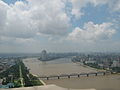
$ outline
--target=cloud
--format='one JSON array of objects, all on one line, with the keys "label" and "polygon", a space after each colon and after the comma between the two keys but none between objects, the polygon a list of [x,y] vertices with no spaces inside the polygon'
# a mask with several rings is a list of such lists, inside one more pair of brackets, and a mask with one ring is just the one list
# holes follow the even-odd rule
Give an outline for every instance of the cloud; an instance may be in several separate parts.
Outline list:
[{"label": "cloud", "polygon": [[[118,12],[120,9],[119,4],[120,6],[120,0],[28,0],[24,1],[24,0],[20,1],[20,0],[15,2],[14,4],[8,4],[0,0],[0,48],[1,52],[6,49],[6,52],[13,49],[23,51],[21,50],[35,51],[35,50],[39,52],[39,48],[44,49],[42,48],[47,48],[54,51],[59,50],[63,51],[68,50],[66,51],[73,50],[77,50],[80,48],[80,44],[84,52],[84,48],[88,47],[89,49],[89,44],[83,43],[86,42],[95,42],[97,44],[92,44],[91,45],[91,50],[95,49],[97,49],[93,47],[100,43],[98,42],[101,41],[106,41],[108,40],[115,34],[116,30],[112,28],[112,23],[109,23],[95,24],[92,21],[84,24],[83,29],[78,26],[77,26],[80,22],[75,19],[81,19],[80,18],[83,14],[84,16],[84,10],[82,13],[82,9],[87,6],[87,4],[91,3],[95,7],[98,5],[102,5],[107,4],[110,9],[110,11],[114,12]],[[115,23],[119,24],[119,19],[115,19]],[[73,20],[74,18],[76,22],[77,21],[73,26],[73,28],[71,24],[73,24]],[[77,45],[73,42],[83,42]],[[108,44],[106,42],[106,46],[103,46],[106,48]],[[71,32],[72,28],[74,30]],[[70,4],[71,2],[71,5],[67,5]]]},{"label": "cloud", "polygon": [[70,1],[72,4],[72,9],[71,13],[74,17],[75,16],[76,19],[78,19],[83,15],[83,11],[82,13],[81,10],[84,6],[85,7],[89,0],[70,0]]},{"label": "cloud", "polygon": [[2,1],[0,1],[0,33],[2,29],[3,30],[5,26],[6,20],[7,15],[6,17],[7,12],[7,9],[10,8],[6,5],[8,4],[6,4]]},{"label": "cloud", "polygon": [[82,12],[82,9],[87,6],[87,4],[91,3],[92,4],[95,6],[100,5],[104,5],[104,4],[108,5],[110,13],[111,11],[114,12],[114,11],[117,12],[115,11],[119,12],[120,10],[120,0],[70,0],[70,1],[72,4],[72,9],[71,13],[74,17],[75,16],[76,19],[80,19],[81,16],[84,15],[84,12]]},{"label": "cloud", "polygon": [[25,20],[28,18],[25,18],[24,13],[24,11],[20,9],[22,8],[18,6],[22,6],[22,3],[24,6],[24,3],[20,2],[16,2],[15,5],[9,5],[5,3],[2,1],[0,1],[0,5],[1,4],[2,4],[2,8],[1,5],[0,6],[1,7],[0,12],[1,12],[0,14],[2,14],[2,15],[1,19],[2,18],[0,22],[2,21],[2,23],[0,23],[0,26],[2,26],[2,28],[0,28],[0,36],[3,37],[1,36],[20,38],[28,38],[34,35],[33,31],[35,30],[31,30],[32,27],[30,26],[29,21],[30,20]]},{"label": "cloud", "polygon": [[38,30],[39,28],[39,32],[44,34],[51,35],[62,35],[66,34],[68,29],[69,29],[70,23],[70,19],[65,12],[64,7],[65,9],[65,3],[61,0],[51,0],[53,1],[48,0],[44,1],[44,0],[39,1],[35,0],[36,1],[32,0],[30,2],[30,6],[31,4],[33,8],[29,11],[30,15],[31,18],[33,22],[37,27]]},{"label": "cloud", "polygon": [[65,12],[64,7],[65,9],[65,4],[63,1],[59,0],[51,0],[53,1],[47,0],[28,0],[28,2],[27,3],[23,1],[18,1],[13,4],[9,5],[5,3],[2,1],[0,1],[0,35],[8,37],[23,38],[29,38],[34,37],[39,34],[37,33],[53,36],[59,36],[64,35],[69,32],[67,30],[69,29],[70,25],[70,19]]},{"label": "cloud", "polygon": [[95,24],[92,22],[87,22],[89,23],[85,23],[83,29],[79,28],[81,27],[76,27],[71,33],[70,32],[67,38],[67,40],[72,40],[78,42],[84,41],[87,42],[105,40],[109,39],[114,33],[115,35],[116,30],[115,30],[111,28],[112,24],[110,23]]},{"label": "cloud", "polygon": [[112,11],[116,12],[120,12],[120,0],[114,0],[110,3],[109,4],[110,9],[112,9]]},{"label": "cloud", "polygon": [[110,11],[115,12],[117,11],[118,13],[120,10],[120,0],[91,0],[91,4],[92,2],[96,7],[96,5],[100,5],[107,4],[109,8]]},{"label": "cloud", "polygon": [[[34,37],[37,35],[42,35],[42,34],[50,36],[63,36],[69,33],[68,31],[70,28],[71,23],[70,21],[71,17],[70,17],[66,14],[65,7],[67,1],[65,0],[51,0],[53,1],[47,0],[27,0],[27,3],[23,1],[18,1],[13,4],[9,5],[4,2],[0,0],[0,35],[2,36],[20,38],[29,38]],[[80,10],[84,7],[89,3],[93,3],[95,5],[110,3],[109,0],[70,0],[70,1],[72,4],[72,9],[71,13],[73,16],[74,14],[76,18],[81,18],[79,17],[85,14]],[[117,8],[114,10],[118,10],[119,8],[119,4],[120,0],[115,0],[119,2],[115,4]]]}]

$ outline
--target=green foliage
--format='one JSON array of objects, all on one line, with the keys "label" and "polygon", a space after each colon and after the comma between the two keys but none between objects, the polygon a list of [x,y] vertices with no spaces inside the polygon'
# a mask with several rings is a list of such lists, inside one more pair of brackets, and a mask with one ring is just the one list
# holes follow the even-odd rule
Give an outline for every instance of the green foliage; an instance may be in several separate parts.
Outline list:
[{"label": "green foliage", "polygon": [[36,76],[34,76],[31,74],[29,74],[29,76],[31,80],[33,86],[43,85]]},{"label": "green foliage", "polygon": [[20,60],[18,60],[15,65],[11,67],[5,71],[0,74],[0,78],[2,78],[6,77],[6,80],[3,81],[4,86],[5,85],[10,82],[11,82],[11,78],[8,76],[12,74],[14,78],[12,79],[14,79],[13,82],[15,85],[15,87],[21,87],[20,74],[20,70],[19,66],[21,66],[22,76],[23,80],[25,85],[24,84],[25,87],[32,86],[42,85],[42,84],[37,77],[32,75],[33,74],[30,74],[27,68],[28,67],[25,67],[24,63]]},{"label": "green foliage", "polygon": [[15,87],[21,87],[21,85],[20,80],[14,80],[14,83]]},{"label": "green foliage", "polygon": [[9,77],[7,76],[12,74],[15,78],[17,78],[19,77],[19,72],[18,74],[19,68],[17,64],[11,67],[5,71],[1,73],[0,74],[0,78],[7,77]]},{"label": "green foliage", "polygon": [[93,68],[100,69],[101,69],[99,65],[95,63],[86,63],[88,64],[84,64]]}]

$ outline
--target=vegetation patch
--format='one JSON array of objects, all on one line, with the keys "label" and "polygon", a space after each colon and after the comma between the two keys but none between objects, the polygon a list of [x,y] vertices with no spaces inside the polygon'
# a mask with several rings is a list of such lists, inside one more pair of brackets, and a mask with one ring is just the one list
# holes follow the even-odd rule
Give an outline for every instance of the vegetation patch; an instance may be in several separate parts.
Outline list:
[{"label": "vegetation patch", "polygon": [[29,73],[29,71],[22,61],[23,60],[17,60],[15,65],[11,66],[10,68],[5,71],[1,73],[0,74],[0,78],[3,78],[3,82],[2,83],[3,85],[7,85],[9,83],[14,83],[14,87],[16,88],[17,87],[21,87],[25,86],[23,87],[36,86],[43,85],[37,77],[32,75],[32,74]]}]

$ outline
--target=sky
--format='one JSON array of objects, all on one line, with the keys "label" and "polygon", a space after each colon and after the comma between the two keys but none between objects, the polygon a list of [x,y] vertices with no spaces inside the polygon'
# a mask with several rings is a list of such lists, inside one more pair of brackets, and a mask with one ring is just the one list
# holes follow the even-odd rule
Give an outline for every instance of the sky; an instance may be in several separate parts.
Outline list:
[{"label": "sky", "polygon": [[120,52],[120,0],[0,0],[0,53],[38,53],[45,49],[49,52]]}]

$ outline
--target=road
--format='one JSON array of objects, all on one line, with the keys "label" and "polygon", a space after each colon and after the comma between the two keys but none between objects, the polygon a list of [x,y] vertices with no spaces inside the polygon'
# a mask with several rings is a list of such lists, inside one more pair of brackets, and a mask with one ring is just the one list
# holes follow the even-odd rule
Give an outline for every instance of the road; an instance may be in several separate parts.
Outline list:
[{"label": "road", "polygon": [[21,65],[19,65],[19,69],[20,73],[19,71],[20,75],[20,78],[21,86],[24,87],[24,80],[22,74]]}]

